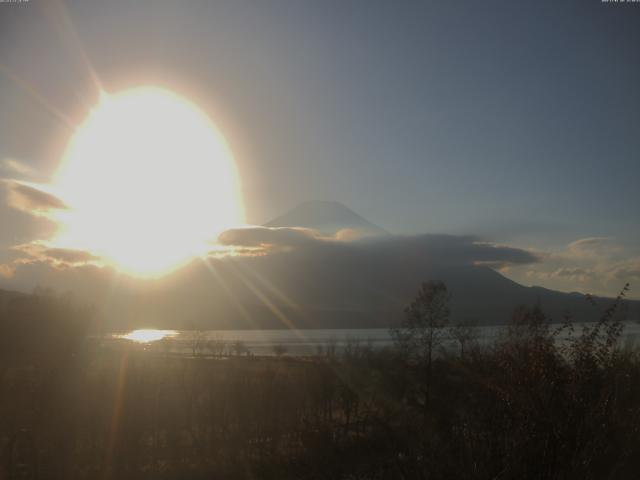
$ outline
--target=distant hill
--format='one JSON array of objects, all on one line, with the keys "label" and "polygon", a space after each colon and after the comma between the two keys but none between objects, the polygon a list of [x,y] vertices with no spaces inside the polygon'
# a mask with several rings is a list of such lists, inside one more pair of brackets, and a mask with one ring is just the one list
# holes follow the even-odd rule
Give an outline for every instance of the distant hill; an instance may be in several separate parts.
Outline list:
[{"label": "distant hill", "polygon": [[268,227],[300,227],[318,230],[325,235],[333,235],[339,231],[347,229],[354,230],[367,235],[384,235],[388,233],[380,227],[370,222],[341,203],[332,201],[309,201],[298,205],[291,210],[277,217],[264,225]]}]

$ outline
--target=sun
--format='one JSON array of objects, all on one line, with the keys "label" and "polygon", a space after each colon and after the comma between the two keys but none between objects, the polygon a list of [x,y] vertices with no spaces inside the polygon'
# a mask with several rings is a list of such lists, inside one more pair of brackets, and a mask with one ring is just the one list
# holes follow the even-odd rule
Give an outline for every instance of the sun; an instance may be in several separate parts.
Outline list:
[{"label": "sun", "polygon": [[61,219],[60,233],[54,243],[64,246],[89,250],[120,270],[136,276],[158,276],[176,268],[207,251],[208,245],[222,230],[244,223],[244,212],[235,160],[223,136],[206,114],[190,102],[167,90],[150,87],[141,87],[114,94],[102,94],[99,102],[72,136],[54,179],[55,189],[70,208]]}]

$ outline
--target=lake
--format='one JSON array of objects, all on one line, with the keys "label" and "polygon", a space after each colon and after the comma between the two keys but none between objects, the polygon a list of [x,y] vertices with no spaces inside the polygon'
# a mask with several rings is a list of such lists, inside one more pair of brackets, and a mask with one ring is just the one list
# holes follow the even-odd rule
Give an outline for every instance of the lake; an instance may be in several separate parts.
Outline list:
[{"label": "lake", "polygon": [[[205,354],[233,350],[238,348],[255,355],[274,355],[277,347],[282,349],[286,355],[301,356],[311,356],[332,349],[338,352],[356,344],[373,348],[381,348],[393,344],[388,329],[325,329],[303,330],[230,330],[184,331],[144,329],[121,334],[113,334],[106,337],[111,340],[128,341],[144,344],[150,350],[167,350],[177,353],[192,353],[196,349]],[[626,323],[619,343],[625,348],[635,347],[640,340],[640,324],[634,322]],[[499,326],[476,327],[476,335],[479,343],[488,343],[497,338],[504,327]],[[575,327],[576,334],[580,333],[581,327],[578,323]],[[559,326],[554,324],[552,328]]]}]

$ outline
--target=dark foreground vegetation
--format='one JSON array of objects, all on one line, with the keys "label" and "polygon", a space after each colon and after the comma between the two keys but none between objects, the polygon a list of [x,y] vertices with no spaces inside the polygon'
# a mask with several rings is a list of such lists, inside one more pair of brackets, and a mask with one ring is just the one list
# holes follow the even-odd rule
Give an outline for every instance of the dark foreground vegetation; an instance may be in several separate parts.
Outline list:
[{"label": "dark foreground vegetation", "polygon": [[[86,318],[92,313],[67,299],[44,293],[6,298],[0,304],[0,478],[77,479],[616,479],[636,478],[640,469],[640,359],[636,351],[620,348],[618,340],[622,328],[618,315],[621,298],[604,311],[600,322],[587,328],[570,322],[557,329],[537,307],[516,309],[512,322],[492,345],[479,345],[468,325],[448,325],[448,295],[442,283],[425,284],[414,302],[407,309],[406,322],[393,331],[396,348],[380,350],[355,342],[339,353],[330,348],[316,358],[267,357],[195,355],[175,356],[161,350],[151,352],[134,345],[100,344],[86,337]],[[455,339],[457,348],[443,349],[445,332]]]}]

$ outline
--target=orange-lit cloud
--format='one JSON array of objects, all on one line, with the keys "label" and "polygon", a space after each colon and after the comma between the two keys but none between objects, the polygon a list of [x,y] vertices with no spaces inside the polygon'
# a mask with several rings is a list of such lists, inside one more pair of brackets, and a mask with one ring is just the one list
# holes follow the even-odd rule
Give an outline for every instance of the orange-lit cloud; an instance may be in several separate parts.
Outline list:
[{"label": "orange-lit cloud", "polygon": [[14,265],[4,264],[0,264],[0,276],[1,276],[8,279],[12,277],[15,271],[15,267]]},{"label": "orange-lit cloud", "polygon": [[9,158],[4,158],[0,163],[0,170],[4,171],[8,173],[13,176],[17,175],[26,178],[31,178],[37,175],[34,169],[26,164],[15,159]]},{"label": "orange-lit cloud", "polygon": [[318,232],[314,230],[303,228],[280,227],[276,228],[262,227],[246,227],[232,229],[222,232],[218,238],[219,242],[224,245],[240,247],[257,248],[264,251],[273,251],[296,247],[310,246],[314,245],[318,242],[325,242],[331,239],[328,237],[324,237]]},{"label": "orange-lit cloud", "polygon": [[631,283],[631,298],[638,298],[634,284],[640,281],[640,257],[625,248],[612,237],[594,236],[575,240],[558,250],[541,253],[542,262],[529,266],[524,270],[516,268],[508,272],[509,277],[525,284],[535,284],[540,281],[550,288],[566,291],[590,292],[595,294],[615,296],[626,283]]},{"label": "orange-lit cloud", "polygon": [[20,182],[12,181],[7,181],[8,185],[7,194],[7,202],[9,206],[18,210],[38,216],[47,216],[52,212],[58,210],[65,210],[69,208],[62,200],[51,194]]},{"label": "orange-lit cloud", "polygon": [[40,243],[35,242],[14,246],[12,250],[27,255],[27,258],[19,258],[13,262],[19,264],[29,263],[34,261],[45,262],[57,267],[69,267],[83,265],[99,261],[99,257],[87,251],[74,249],[59,248],[49,247]]}]

